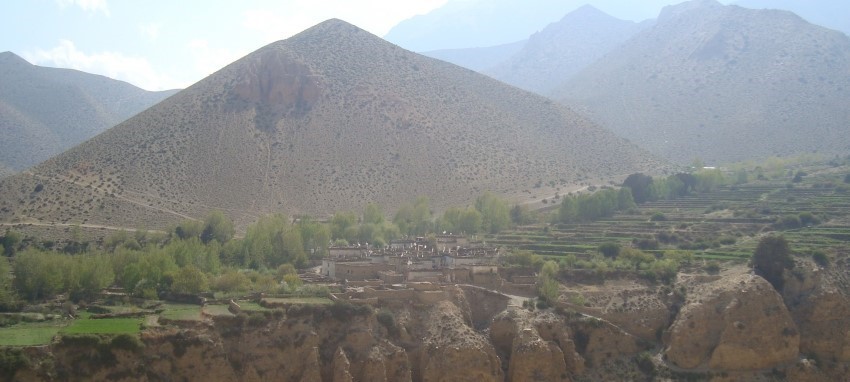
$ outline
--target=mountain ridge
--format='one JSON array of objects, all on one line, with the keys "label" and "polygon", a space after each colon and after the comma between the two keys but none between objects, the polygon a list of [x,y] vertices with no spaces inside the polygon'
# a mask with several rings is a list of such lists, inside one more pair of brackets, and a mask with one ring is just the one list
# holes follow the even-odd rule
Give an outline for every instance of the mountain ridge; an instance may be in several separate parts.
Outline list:
[{"label": "mountain ridge", "polygon": [[148,92],[125,82],[71,69],[50,68],[33,65],[11,52],[2,52],[0,58],[0,123],[5,135],[0,144],[0,163],[19,171],[44,160],[87,139],[171,95],[176,91]]},{"label": "mountain ridge", "polygon": [[[406,51],[341,20],[328,20],[288,39],[267,45],[93,139],[26,172],[1,181],[0,221],[37,221],[101,223],[120,226],[164,227],[186,217],[200,217],[213,208],[226,211],[242,226],[263,214],[274,212],[321,215],[343,210],[357,210],[370,201],[391,210],[419,195],[430,195],[435,209],[465,204],[484,190],[500,193],[517,192],[544,180],[571,182],[589,176],[616,177],[635,171],[663,167],[663,162],[547,98],[524,92],[468,70]],[[31,194],[42,183],[38,196]]]},{"label": "mountain ridge", "polygon": [[715,1],[694,1],[666,8],[655,26],[640,33],[549,94],[575,108],[583,109],[604,125],[659,155],[683,163],[689,163],[696,157],[713,163],[735,161],[808,152],[839,153],[850,149],[843,137],[849,115],[845,105],[850,104],[850,39],[844,34],[811,24],[791,12],[776,10],[757,10],[721,5]]}]

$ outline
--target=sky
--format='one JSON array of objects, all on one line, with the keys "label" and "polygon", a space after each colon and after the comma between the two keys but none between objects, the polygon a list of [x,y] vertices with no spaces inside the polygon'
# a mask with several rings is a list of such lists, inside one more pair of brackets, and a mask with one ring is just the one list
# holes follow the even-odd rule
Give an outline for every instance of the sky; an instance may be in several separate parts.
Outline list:
[{"label": "sky", "polygon": [[382,37],[397,23],[418,14],[423,14],[445,4],[447,0],[247,0],[241,1],[197,0],[4,0],[0,4],[0,52],[10,51],[37,65],[77,69],[125,81],[147,90],[161,90],[187,87],[226,65],[270,43],[287,38],[301,31],[330,18],[340,18]]}]

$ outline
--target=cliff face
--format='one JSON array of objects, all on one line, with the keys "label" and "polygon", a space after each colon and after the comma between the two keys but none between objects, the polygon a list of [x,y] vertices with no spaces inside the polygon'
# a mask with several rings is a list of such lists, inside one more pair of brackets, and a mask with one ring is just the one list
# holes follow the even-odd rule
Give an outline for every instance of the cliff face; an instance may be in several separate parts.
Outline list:
[{"label": "cliff face", "polygon": [[[23,349],[30,362],[8,379],[32,381],[80,380],[152,381],[165,380],[205,381],[263,381],[267,380],[333,382],[376,381],[511,381],[640,380],[654,376],[671,380],[689,379],[693,374],[717,381],[762,380],[775,369],[794,381],[822,381],[845,380],[850,373],[850,306],[847,296],[850,276],[847,264],[836,264],[828,269],[799,265],[786,281],[782,296],[762,277],[751,275],[746,268],[729,270],[719,277],[683,273],[668,294],[678,294],[669,310],[673,324],[664,325],[662,354],[652,354],[659,340],[645,338],[647,325],[622,325],[625,316],[617,316],[614,308],[599,317],[566,309],[528,310],[507,303],[507,297],[477,287],[433,287],[418,290],[382,290],[344,296],[355,303],[326,306],[291,306],[283,310],[224,317],[208,317],[206,321],[174,323],[143,330],[140,348],[93,337],[64,339],[48,346]],[[591,311],[598,306],[635,306],[622,313],[636,318],[641,308],[654,315],[667,298],[658,297],[658,286],[647,285],[645,293],[631,280],[627,288],[591,296],[585,306]],[[613,305],[623,295],[630,299]]]},{"label": "cliff face", "polygon": [[754,370],[770,368],[795,361],[799,353],[800,336],[796,326],[781,297],[766,280],[756,275],[742,274],[697,286],[689,292],[685,304],[669,331],[669,339],[665,353],[669,361],[675,366],[687,369],[705,367],[722,370]]}]

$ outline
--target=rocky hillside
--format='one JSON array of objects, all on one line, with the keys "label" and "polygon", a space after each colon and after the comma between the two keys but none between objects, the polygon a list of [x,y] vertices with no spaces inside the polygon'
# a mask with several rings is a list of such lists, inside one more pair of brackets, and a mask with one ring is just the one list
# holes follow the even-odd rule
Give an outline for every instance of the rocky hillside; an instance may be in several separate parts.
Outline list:
[{"label": "rocky hillside", "polygon": [[124,82],[74,70],[39,67],[29,63],[11,52],[2,52],[0,56],[0,129],[3,133],[3,138],[0,142],[0,167],[4,166],[20,171],[60,153],[88,139],[172,95],[177,91],[149,92]]},{"label": "rocky hillside", "polygon": [[790,381],[833,381],[846,379],[850,362],[850,301],[848,297],[848,264],[845,258],[825,269],[800,259],[793,274],[789,273],[782,293],[744,266],[727,269],[720,274],[682,273],[672,286],[650,284],[627,275],[579,277],[564,273],[559,308],[537,310],[518,307],[516,299],[479,287],[418,284],[412,289],[385,289],[359,288],[336,296],[342,301],[331,305],[289,305],[270,310],[231,314],[204,315],[201,321],[148,320],[139,342],[123,337],[64,336],[48,346],[22,349],[27,362],[11,363],[2,372],[12,380],[122,380],[251,381],[274,380],[313,381],[583,381],[668,380],[771,381],[782,375]]},{"label": "rocky hillside", "polygon": [[846,34],[850,35],[850,20],[846,17],[850,12],[850,3],[841,1],[825,0],[810,0],[806,1],[794,0],[740,0],[733,3],[747,8],[760,9],[779,9],[792,11],[812,23],[833,29],[841,31]]},{"label": "rocky hillside", "polygon": [[712,0],[696,0],[665,8],[654,27],[643,31],[553,92],[555,98],[586,109],[599,122],[655,153],[686,164],[697,157],[712,163],[806,152],[836,153],[850,151],[850,142],[845,138],[850,112],[846,105],[850,104],[850,38],[839,32],[812,25],[790,12],[770,10],[754,10],[724,5]]},{"label": "rocky hillside", "polygon": [[549,25],[541,31],[531,36],[520,51],[492,67],[485,69],[483,73],[506,83],[540,94],[545,94],[606,54],[652,23],[636,23],[615,18],[589,5],[586,5],[564,16],[560,21]]},{"label": "rocky hillside", "polygon": [[163,227],[183,218],[202,216],[211,209],[223,209],[242,225],[270,212],[319,215],[345,210],[358,210],[371,201],[390,211],[420,195],[427,195],[436,208],[466,204],[486,190],[497,193],[519,192],[541,181],[572,182],[584,177],[620,179],[627,173],[664,167],[656,158],[557,103],[506,85],[474,72],[406,51],[343,21],[329,20],[291,38],[264,47],[159,104],[87,142],[28,171],[0,182],[0,220],[5,222],[68,223],[145,228]]}]

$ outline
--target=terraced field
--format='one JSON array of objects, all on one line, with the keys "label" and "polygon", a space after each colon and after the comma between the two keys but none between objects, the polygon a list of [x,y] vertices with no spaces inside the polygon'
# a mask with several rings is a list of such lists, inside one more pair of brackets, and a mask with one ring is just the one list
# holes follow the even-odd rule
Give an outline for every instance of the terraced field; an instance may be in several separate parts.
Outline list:
[{"label": "terraced field", "polygon": [[[835,254],[846,254],[850,245],[850,192],[839,174],[850,173],[850,167],[844,165],[837,169],[827,164],[804,169],[810,174],[798,183],[792,183],[790,179],[762,180],[735,186],[725,186],[709,193],[698,193],[675,200],[666,200],[646,203],[626,213],[620,213],[610,218],[584,223],[524,226],[487,237],[486,241],[491,244],[531,251],[544,257],[558,259],[572,254],[581,259],[589,258],[601,244],[615,242],[625,246],[634,246],[653,253],[669,250],[689,250],[699,259],[747,261],[757,245],[759,237],[767,233],[779,231],[788,239],[794,252],[807,256],[817,251]],[[817,221],[788,226],[776,223],[783,218],[791,216],[799,218],[809,212]]]}]

